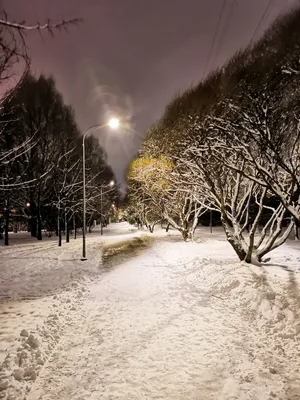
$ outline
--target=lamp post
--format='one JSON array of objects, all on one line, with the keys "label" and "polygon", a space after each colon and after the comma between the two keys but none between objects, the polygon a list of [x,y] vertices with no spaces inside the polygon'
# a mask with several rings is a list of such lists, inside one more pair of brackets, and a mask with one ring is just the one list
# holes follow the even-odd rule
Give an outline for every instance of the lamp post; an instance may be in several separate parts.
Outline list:
[{"label": "lamp post", "polygon": [[86,260],[86,195],[85,174],[85,139],[88,134],[93,131],[97,129],[100,129],[104,127],[109,127],[112,129],[117,129],[119,125],[119,120],[116,118],[111,118],[107,124],[98,125],[94,125],[87,129],[83,136],[82,143],[82,149],[83,171],[83,236],[82,255],[82,259],[80,260]]},{"label": "lamp post", "polygon": [[114,181],[111,181],[109,184],[104,186],[102,184],[101,186],[100,209],[101,216],[100,221],[100,230],[102,236],[103,234],[103,217],[102,219],[103,213],[103,188],[109,187],[113,187],[114,185]]}]

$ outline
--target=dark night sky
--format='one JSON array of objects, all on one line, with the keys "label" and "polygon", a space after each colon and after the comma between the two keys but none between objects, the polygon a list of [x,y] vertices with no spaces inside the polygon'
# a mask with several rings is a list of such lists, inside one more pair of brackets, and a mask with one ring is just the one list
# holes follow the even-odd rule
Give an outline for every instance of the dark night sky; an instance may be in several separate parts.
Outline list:
[{"label": "dark night sky", "polygon": [[[223,0],[31,0],[2,0],[1,3],[11,19],[24,20],[28,23],[42,22],[49,18],[54,21],[76,17],[81,17],[84,21],[77,27],[71,27],[67,33],[56,33],[54,38],[44,34],[42,38],[35,32],[28,33],[28,42],[34,71],[53,75],[67,103],[72,104],[75,109],[79,126],[83,130],[95,123],[104,123],[109,116],[117,113],[120,118],[129,122],[134,129],[123,128],[116,132],[98,132],[101,142],[108,154],[108,161],[113,167],[120,181],[123,176],[125,167],[130,159],[137,151],[142,133],[162,114],[164,105],[178,92],[201,80],[204,73],[209,51]],[[229,17],[221,44],[218,40],[207,71],[220,65],[238,49],[248,44],[270,0],[227,0],[221,27]],[[275,17],[297,4],[299,0],[273,0],[256,39]]]}]

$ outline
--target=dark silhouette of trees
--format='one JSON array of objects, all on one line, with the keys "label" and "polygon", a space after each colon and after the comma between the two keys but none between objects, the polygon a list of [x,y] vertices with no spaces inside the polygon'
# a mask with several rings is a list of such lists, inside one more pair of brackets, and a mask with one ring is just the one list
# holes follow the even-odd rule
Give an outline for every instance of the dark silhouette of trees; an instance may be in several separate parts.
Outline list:
[{"label": "dark silhouette of trees", "polygon": [[[9,160],[1,171],[3,199],[3,209],[8,210],[15,209],[27,219],[30,227],[31,234],[41,241],[43,229],[56,230],[61,246],[61,231],[65,230],[68,242],[70,225],[81,225],[82,203],[82,136],[77,126],[72,108],[64,104],[62,97],[56,88],[53,78],[47,78],[41,75],[38,79],[27,73],[20,85],[3,105],[2,124],[5,128],[0,138],[1,142],[1,149],[11,156]],[[116,178],[107,163],[106,156],[97,139],[91,136],[86,139],[87,212],[88,222],[99,218],[100,208],[100,186]],[[112,192],[117,195],[117,187],[109,192],[105,191],[103,201],[105,211],[111,199]],[[16,149],[20,142],[27,143],[22,152]],[[8,114],[12,118],[4,118]]]},{"label": "dark silhouette of trees", "polygon": [[[34,25],[30,25],[23,21],[11,21],[4,11],[0,19],[0,112],[3,113],[2,105],[14,92],[20,85],[27,75],[30,68],[30,59],[26,42],[26,34],[31,31],[41,33],[46,32],[52,35],[57,31],[66,30],[71,26],[79,23],[80,19],[65,20],[57,22],[48,21],[42,24],[38,22]],[[19,142],[13,150],[13,156],[14,158],[23,153],[28,146],[29,142]],[[7,164],[10,160],[11,156],[11,152],[7,153],[0,148],[0,167]],[[1,125],[0,128],[0,137],[5,127]]]}]

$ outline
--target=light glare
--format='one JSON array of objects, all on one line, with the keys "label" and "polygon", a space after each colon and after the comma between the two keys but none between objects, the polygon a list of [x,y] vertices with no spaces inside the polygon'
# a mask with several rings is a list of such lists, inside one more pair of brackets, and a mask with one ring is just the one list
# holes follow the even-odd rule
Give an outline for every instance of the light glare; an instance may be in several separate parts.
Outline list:
[{"label": "light glare", "polygon": [[117,118],[113,118],[109,120],[108,124],[111,129],[117,129],[119,126],[119,120]]}]

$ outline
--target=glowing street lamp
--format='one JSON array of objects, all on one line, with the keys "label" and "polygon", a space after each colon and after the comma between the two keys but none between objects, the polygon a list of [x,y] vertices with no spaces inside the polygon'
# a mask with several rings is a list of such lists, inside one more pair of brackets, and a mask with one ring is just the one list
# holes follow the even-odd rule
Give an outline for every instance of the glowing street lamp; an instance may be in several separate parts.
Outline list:
[{"label": "glowing street lamp", "polygon": [[117,129],[119,126],[119,119],[115,118],[111,118],[108,123],[108,126],[112,129]]},{"label": "glowing street lamp", "polygon": [[[111,118],[108,122],[107,124],[99,125],[94,125],[87,129],[83,136],[82,144],[83,152],[83,207],[83,237],[82,256],[82,260],[86,260],[86,195],[85,174],[85,139],[88,134],[93,131],[97,129],[100,129],[105,127],[109,127],[112,129],[117,129],[119,126],[119,120],[116,118]],[[101,188],[101,198],[102,196],[102,186]],[[113,184],[114,184],[113,180],[109,185],[113,182]],[[101,199],[101,203],[102,205],[102,201]],[[102,230],[102,226],[101,224],[101,228]]]}]

